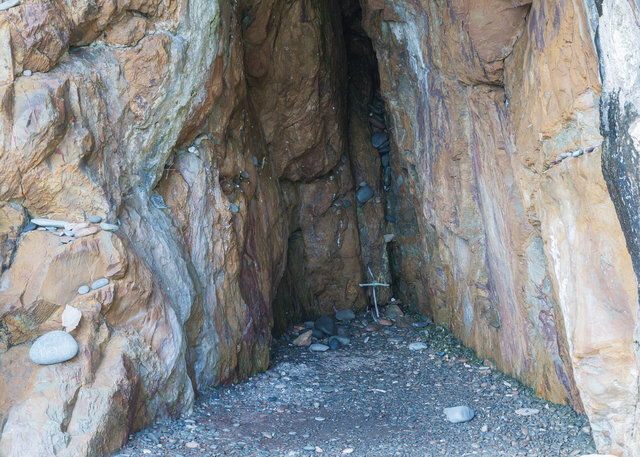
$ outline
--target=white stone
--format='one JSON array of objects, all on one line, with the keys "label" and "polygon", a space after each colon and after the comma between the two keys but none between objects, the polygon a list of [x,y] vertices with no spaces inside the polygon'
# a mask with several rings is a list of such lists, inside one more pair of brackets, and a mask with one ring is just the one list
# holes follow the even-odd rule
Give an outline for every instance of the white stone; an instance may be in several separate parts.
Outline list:
[{"label": "white stone", "polygon": [[325,352],[326,351],[329,349],[329,346],[323,344],[315,343],[309,346],[311,351],[321,352]]},{"label": "white stone", "polygon": [[414,342],[409,344],[409,349],[412,351],[417,351],[427,349],[427,344],[423,342]]},{"label": "white stone", "polygon": [[89,286],[85,285],[83,285],[78,288],[78,293],[81,295],[87,294],[90,290]]},{"label": "white stone", "polygon": [[63,362],[72,359],[78,352],[78,345],[74,338],[66,332],[57,330],[47,333],[36,339],[30,349],[29,354],[30,359],[35,363],[42,365],[48,365]]},{"label": "white stone", "polygon": [[473,410],[467,406],[456,406],[458,407],[445,408],[444,412],[448,420],[453,423],[460,423],[470,421],[475,415]]},{"label": "white stone", "polygon": [[81,319],[82,315],[80,310],[70,305],[66,305],[65,309],[61,317],[62,321],[62,326],[66,332],[70,332],[74,330],[77,326]]}]

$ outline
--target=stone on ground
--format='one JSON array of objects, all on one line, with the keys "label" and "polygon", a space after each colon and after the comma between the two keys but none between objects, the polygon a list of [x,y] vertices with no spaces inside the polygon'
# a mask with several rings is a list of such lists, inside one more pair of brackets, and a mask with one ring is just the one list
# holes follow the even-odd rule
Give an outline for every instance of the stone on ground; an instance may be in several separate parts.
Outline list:
[{"label": "stone on ground", "polygon": [[349,321],[355,319],[355,314],[352,310],[348,309],[344,309],[346,310],[340,310],[335,313],[335,318],[340,321]]},{"label": "stone on ground", "polygon": [[474,415],[475,415],[473,410],[467,406],[457,406],[455,407],[445,408],[444,412],[447,418],[447,420],[453,423],[460,423],[467,422],[473,419]]}]

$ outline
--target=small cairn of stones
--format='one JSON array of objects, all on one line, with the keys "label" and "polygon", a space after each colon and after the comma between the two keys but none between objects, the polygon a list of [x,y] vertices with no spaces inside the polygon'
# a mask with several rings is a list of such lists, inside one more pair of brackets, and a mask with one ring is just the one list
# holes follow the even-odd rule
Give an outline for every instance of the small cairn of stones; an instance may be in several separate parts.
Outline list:
[{"label": "small cairn of stones", "polygon": [[39,218],[35,218],[23,228],[23,232],[27,232],[35,230],[42,231],[47,231],[60,237],[59,245],[63,245],[83,237],[95,234],[103,230],[113,232],[118,230],[119,226],[114,224],[103,222],[101,216],[89,216],[86,222],[75,223],[71,222],[51,219]]},{"label": "small cairn of stones", "polygon": [[323,316],[316,320],[294,325],[292,331],[295,337],[292,341],[293,346],[306,347],[315,352],[324,352],[330,350],[336,350],[349,345],[352,337],[378,331],[382,327],[388,327],[395,326],[399,328],[417,327],[420,323],[415,322],[403,313],[399,301],[392,299],[385,307],[384,316],[378,317],[374,313],[363,315],[356,315],[351,309],[337,310],[333,316]]}]

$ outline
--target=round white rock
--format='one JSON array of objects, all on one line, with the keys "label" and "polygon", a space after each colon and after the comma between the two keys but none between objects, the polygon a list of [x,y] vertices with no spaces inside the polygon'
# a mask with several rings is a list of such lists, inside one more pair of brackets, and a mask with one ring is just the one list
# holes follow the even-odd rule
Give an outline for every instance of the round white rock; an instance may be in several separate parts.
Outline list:
[{"label": "round white rock", "polygon": [[57,330],[49,332],[37,338],[30,349],[29,354],[30,359],[35,363],[42,365],[48,365],[63,362],[72,359],[78,352],[78,345],[74,338],[66,332]]}]

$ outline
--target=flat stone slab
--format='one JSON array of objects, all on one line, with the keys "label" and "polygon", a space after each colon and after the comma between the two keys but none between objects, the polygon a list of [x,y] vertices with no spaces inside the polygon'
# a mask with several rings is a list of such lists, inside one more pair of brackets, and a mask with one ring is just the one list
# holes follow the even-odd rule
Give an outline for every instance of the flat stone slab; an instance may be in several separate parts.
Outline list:
[{"label": "flat stone slab", "polygon": [[453,423],[460,423],[467,422],[473,419],[475,415],[473,410],[467,406],[455,406],[457,407],[445,408],[444,410],[447,420]]},{"label": "flat stone slab", "polygon": [[35,363],[42,365],[47,365],[64,362],[73,358],[78,352],[78,344],[72,336],[63,331],[53,331],[45,334],[36,339],[30,349],[29,354],[30,359]]},{"label": "flat stone slab", "polygon": [[389,138],[388,134],[383,132],[378,132],[373,135],[371,139],[372,145],[377,148],[383,145]]},{"label": "flat stone slab", "polygon": [[103,222],[99,224],[101,225],[99,226],[103,229],[101,230],[109,231],[113,232],[119,229],[119,226],[117,225],[104,222]]},{"label": "flat stone slab", "polygon": [[50,219],[36,218],[31,220],[31,222],[39,226],[44,227],[48,227],[65,228],[65,226],[69,223],[65,221],[63,221]]},{"label": "flat stone slab", "polygon": [[311,351],[320,352],[324,352],[328,350],[329,348],[329,346],[323,344],[317,343],[313,343],[315,344],[311,344],[309,347]]}]

